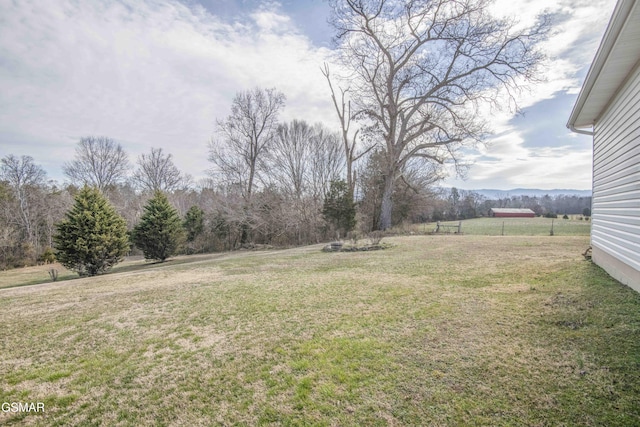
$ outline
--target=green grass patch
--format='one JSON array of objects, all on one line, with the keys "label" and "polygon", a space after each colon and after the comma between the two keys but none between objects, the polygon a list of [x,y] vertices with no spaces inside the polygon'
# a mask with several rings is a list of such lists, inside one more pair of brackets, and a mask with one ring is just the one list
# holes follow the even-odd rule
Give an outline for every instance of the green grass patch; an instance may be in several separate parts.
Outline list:
[{"label": "green grass patch", "polygon": [[389,237],[392,248],[376,252],[322,253],[319,246],[279,251],[249,252],[195,258],[162,265],[131,266],[104,276],[0,290],[0,399],[4,402],[45,402],[45,413],[0,413],[0,425],[329,425],[594,425],[636,426],[640,419],[640,295],[613,280],[580,255],[589,244],[587,236],[460,236]]},{"label": "green grass patch", "polygon": [[[497,236],[501,235],[510,236],[550,236],[553,229],[553,236],[586,236],[590,235],[591,221],[580,220],[581,217],[573,216],[569,219],[562,219],[561,217],[554,219],[541,217],[531,218],[479,218],[464,220],[462,222],[462,233],[470,235],[484,235]],[[422,233],[426,233],[434,231],[437,227],[436,223],[429,223],[413,226],[411,231]],[[454,234],[458,230],[452,227],[458,225],[458,221],[446,221],[440,223],[451,227],[444,229]]]}]

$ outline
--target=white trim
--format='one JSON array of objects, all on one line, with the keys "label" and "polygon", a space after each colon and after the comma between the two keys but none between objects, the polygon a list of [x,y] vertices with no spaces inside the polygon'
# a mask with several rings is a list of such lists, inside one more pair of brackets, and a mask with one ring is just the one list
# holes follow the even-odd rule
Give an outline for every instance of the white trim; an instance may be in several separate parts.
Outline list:
[{"label": "white trim", "polygon": [[[605,33],[578,97],[571,114],[568,122],[567,127],[574,132],[593,135],[593,131],[581,130],[588,127],[592,127],[598,117],[591,119],[580,118],[585,107],[595,93],[594,88],[600,79],[606,79],[610,77],[605,73],[603,76],[602,72],[619,40],[618,40],[625,26],[632,11],[636,6],[637,0],[619,0],[615,8]],[[613,92],[601,93],[597,95],[605,95],[609,99],[613,98],[619,88],[619,85]],[[634,65],[636,64],[639,58],[635,58]],[[601,111],[606,110],[606,104]]]}]

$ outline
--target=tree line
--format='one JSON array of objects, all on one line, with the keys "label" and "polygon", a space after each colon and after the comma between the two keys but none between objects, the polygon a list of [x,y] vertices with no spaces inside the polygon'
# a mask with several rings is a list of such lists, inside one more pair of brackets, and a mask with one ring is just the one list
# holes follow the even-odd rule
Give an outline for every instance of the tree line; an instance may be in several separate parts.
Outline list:
[{"label": "tree line", "polygon": [[[45,170],[30,156],[7,155],[0,160],[0,267],[21,266],[49,260],[54,249],[64,248],[64,242],[56,237],[70,212],[81,210],[94,216],[105,208],[100,203],[87,201],[86,189],[95,189],[121,219],[134,245],[126,252],[142,250],[152,235],[147,233],[146,239],[139,238],[141,231],[135,229],[143,222],[147,205],[162,194],[179,220],[182,231],[174,250],[186,253],[227,250],[259,244],[270,245],[296,245],[322,241],[335,232],[328,218],[335,213],[324,216],[322,210],[325,197],[341,178],[342,166],[337,137],[320,125],[312,126],[300,120],[291,123],[274,125],[269,140],[270,151],[253,150],[260,156],[244,159],[230,151],[223,153],[217,150],[224,144],[211,144],[210,155],[229,169],[212,169],[210,178],[197,183],[175,166],[171,155],[155,148],[137,158],[136,167],[132,168],[124,148],[109,137],[85,137],[78,143],[74,159],[62,167],[68,181],[63,184],[48,180]],[[253,169],[249,181],[242,180],[244,167]],[[79,237],[68,230],[71,241],[77,241]],[[78,197],[84,200],[84,205],[78,207]],[[229,166],[235,161],[238,169]]]},{"label": "tree line", "polygon": [[278,118],[285,105],[285,95],[274,88],[257,88],[236,93],[228,117],[216,120],[216,131],[209,144],[210,175],[206,180],[196,183],[174,165],[171,154],[157,147],[137,158],[133,168],[122,145],[105,136],[86,136],[78,142],[74,158],[62,167],[69,181],[63,185],[47,181],[45,172],[32,157],[9,155],[2,159],[0,194],[2,233],[0,240],[0,266],[17,265],[50,258],[59,228],[91,189],[95,189],[124,221],[132,242],[151,201],[163,194],[181,222],[180,244],[173,245],[183,252],[227,250],[254,245],[300,245],[342,236],[355,228],[363,232],[388,229],[405,221],[423,221],[436,216],[465,216],[457,205],[445,211],[435,207],[443,198],[434,185],[443,178],[444,165],[453,164],[461,171],[465,168],[460,155],[465,148],[482,142],[491,129],[481,112],[484,106],[517,108],[516,95],[522,83],[537,81],[537,70],[544,56],[536,47],[548,34],[549,22],[544,16],[529,28],[491,14],[488,1],[330,0],[331,24],[335,31],[335,57],[342,75],[332,73],[327,63],[322,69],[340,126],[338,131],[299,120],[283,123]]},{"label": "tree line", "polygon": [[[276,155],[275,150],[256,168],[251,200],[246,189],[224,174],[207,179],[196,184],[176,167],[170,154],[154,148],[137,158],[137,166],[130,175],[125,172],[131,168],[104,165],[87,153],[114,151],[122,156],[103,156],[104,161],[124,163],[128,157],[120,145],[108,138],[82,138],[74,160],[65,165],[65,173],[72,181],[62,185],[46,179],[46,172],[31,157],[10,155],[1,159],[0,176],[0,268],[16,267],[54,260],[54,250],[79,242],[78,231],[62,230],[69,215],[95,214],[96,208],[83,208],[88,189],[95,189],[108,205],[121,222],[117,227],[128,236],[125,244],[120,241],[120,254],[143,253],[153,259],[163,260],[174,254],[231,250],[258,245],[286,246],[310,244],[346,236],[348,232],[364,235],[377,229],[384,185],[383,170],[377,165],[381,157],[376,150],[369,153],[360,167],[354,169],[357,180],[353,193],[344,177],[344,163],[336,153],[340,147],[339,138],[318,125],[310,126],[301,120],[276,126],[281,151]],[[530,208],[537,214],[590,214],[591,198],[564,195],[535,197],[517,196],[492,200],[472,191],[438,188],[435,182],[408,175],[395,184],[393,196],[396,206],[392,219],[392,226],[431,221],[464,219],[485,216],[492,207]],[[160,226],[148,218],[163,216],[165,232],[171,235],[163,241],[152,228]],[[315,149],[315,155],[300,155],[299,151]],[[75,176],[77,170],[91,171],[81,178]],[[65,234],[67,242],[55,236]]]},{"label": "tree line", "polygon": [[591,217],[591,207],[592,197],[585,197],[561,194],[553,196],[548,195],[538,196],[530,196],[524,195],[504,197],[495,199],[489,199],[474,191],[461,190],[454,187],[449,189],[441,189],[439,198],[426,213],[433,220],[454,220],[475,218],[489,216],[489,211],[493,208],[507,208],[530,209],[538,216],[552,216],[577,215],[587,218]]}]

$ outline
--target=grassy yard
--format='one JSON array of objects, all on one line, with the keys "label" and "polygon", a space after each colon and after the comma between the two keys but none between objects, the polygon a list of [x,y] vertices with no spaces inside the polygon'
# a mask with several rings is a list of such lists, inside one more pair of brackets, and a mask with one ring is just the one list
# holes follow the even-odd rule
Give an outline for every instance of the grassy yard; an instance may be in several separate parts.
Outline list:
[{"label": "grassy yard", "polygon": [[[463,234],[477,235],[490,235],[497,236],[501,235],[510,236],[549,236],[553,226],[553,235],[558,236],[588,236],[590,233],[591,221],[579,220],[577,215],[566,220],[561,218],[553,219],[541,217],[531,218],[480,218],[465,220],[462,221],[462,230]],[[436,223],[429,223],[416,226],[415,232],[422,233],[433,232],[436,228]],[[449,226],[457,226],[459,221],[448,221],[440,223]],[[453,233],[458,230],[449,227],[447,230]]]},{"label": "grassy yard", "polygon": [[[34,414],[0,412],[0,425],[116,426],[171,425],[319,425],[540,426],[547,425],[638,426],[640,417],[640,295],[614,281],[580,255],[589,244],[587,236],[465,236],[421,236],[389,238],[390,249],[372,252],[322,253],[319,246],[278,251],[250,252],[183,258],[158,266],[133,261],[108,275],[0,290],[0,402],[44,402],[46,412]],[[14,272],[1,272],[0,283],[19,284]]]}]

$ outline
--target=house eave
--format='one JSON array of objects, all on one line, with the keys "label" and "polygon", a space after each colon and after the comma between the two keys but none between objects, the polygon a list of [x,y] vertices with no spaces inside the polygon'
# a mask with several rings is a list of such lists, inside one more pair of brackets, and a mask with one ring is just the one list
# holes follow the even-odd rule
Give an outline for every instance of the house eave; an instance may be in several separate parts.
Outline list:
[{"label": "house eave", "polygon": [[592,127],[603,113],[631,72],[640,61],[640,8],[636,0],[619,0],[615,8],[608,26],[570,116],[567,127],[573,131],[579,133],[593,134],[591,130],[584,130]]}]

